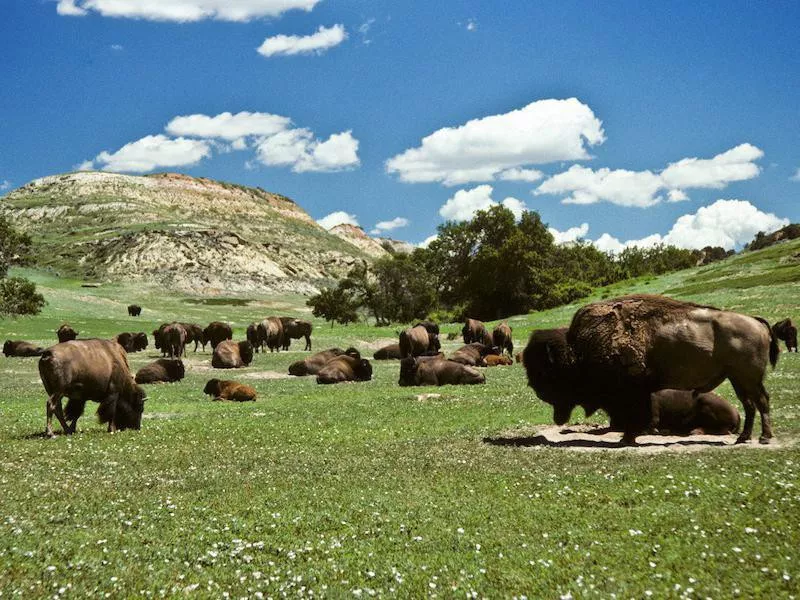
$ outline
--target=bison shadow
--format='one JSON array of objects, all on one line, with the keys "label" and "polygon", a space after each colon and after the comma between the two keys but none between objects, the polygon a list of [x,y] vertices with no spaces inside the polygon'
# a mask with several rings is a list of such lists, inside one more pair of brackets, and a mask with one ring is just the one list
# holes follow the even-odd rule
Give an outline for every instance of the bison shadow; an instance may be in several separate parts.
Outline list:
[{"label": "bison shadow", "polygon": [[[635,446],[623,446],[620,440],[592,439],[579,438],[554,440],[543,434],[517,436],[509,435],[488,436],[481,439],[485,443],[496,446],[532,447],[575,448],[609,449],[632,448],[667,448],[683,446],[697,446],[720,447],[731,445],[722,440],[694,439],[688,438],[662,442],[637,442]],[[603,435],[610,432],[611,428],[603,428],[588,432],[580,432],[590,435]],[[559,433],[576,433],[568,429]]]}]

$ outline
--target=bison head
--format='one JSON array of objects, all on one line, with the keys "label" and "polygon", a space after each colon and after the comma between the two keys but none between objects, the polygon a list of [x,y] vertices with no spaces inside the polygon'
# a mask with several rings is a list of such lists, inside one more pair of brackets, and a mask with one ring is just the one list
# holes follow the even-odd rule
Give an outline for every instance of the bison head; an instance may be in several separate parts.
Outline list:
[{"label": "bison head", "polygon": [[400,373],[398,382],[400,386],[411,386],[415,385],[416,379],[416,375],[418,364],[416,360],[410,356],[400,361]]},{"label": "bison head", "polygon": [[182,380],[185,376],[185,367],[181,359],[168,359],[167,368],[170,378],[176,381]]},{"label": "bison head", "polygon": [[359,351],[355,348],[353,347],[349,347],[344,353],[345,355],[350,356],[357,359],[357,360],[361,360],[361,356]]},{"label": "bison head", "polygon": [[6,340],[3,347],[3,354],[8,357],[9,356],[13,353],[13,344],[11,340]]},{"label": "bison head", "polygon": [[367,381],[371,380],[373,371],[371,364],[368,360],[364,359],[360,359],[354,370],[355,379],[358,381]]},{"label": "bison head", "polygon": [[242,361],[245,366],[249,365],[253,361],[254,350],[253,345],[248,341],[243,341],[238,344],[240,356]]},{"label": "bison head", "polygon": [[146,395],[144,390],[140,385],[133,384],[130,388],[121,394],[117,403],[114,419],[114,424],[118,430],[130,429],[139,430],[141,427],[141,421]]},{"label": "bison head", "polygon": [[204,388],[203,393],[207,395],[218,396],[220,389],[220,380],[215,378],[210,380],[206,383]]},{"label": "bison head", "polygon": [[135,351],[138,351],[146,349],[148,345],[148,340],[146,334],[143,332],[139,332],[134,335],[133,342],[133,347]]},{"label": "bison head", "polygon": [[561,329],[539,330],[533,332],[529,342],[523,353],[523,362],[527,374],[529,386],[533,388],[537,396],[545,402],[552,405],[554,410],[553,419],[557,425],[564,425],[569,419],[573,408],[579,404],[576,388],[580,380],[574,372],[574,358],[566,337],[566,328]]},{"label": "bison head", "polygon": [[288,371],[289,375],[298,376],[303,376],[308,375],[308,367],[305,361],[296,361],[289,366]]}]

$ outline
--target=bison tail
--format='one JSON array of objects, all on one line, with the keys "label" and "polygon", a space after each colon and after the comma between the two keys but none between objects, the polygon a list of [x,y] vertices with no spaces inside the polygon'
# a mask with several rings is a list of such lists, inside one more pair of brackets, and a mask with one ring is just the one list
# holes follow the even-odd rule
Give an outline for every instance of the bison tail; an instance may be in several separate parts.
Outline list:
[{"label": "bison tail", "polygon": [[771,366],[774,368],[777,364],[780,351],[778,340],[772,328],[772,327],[766,319],[759,317],[754,317],[759,321],[767,328],[770,336],[769,358]]}]

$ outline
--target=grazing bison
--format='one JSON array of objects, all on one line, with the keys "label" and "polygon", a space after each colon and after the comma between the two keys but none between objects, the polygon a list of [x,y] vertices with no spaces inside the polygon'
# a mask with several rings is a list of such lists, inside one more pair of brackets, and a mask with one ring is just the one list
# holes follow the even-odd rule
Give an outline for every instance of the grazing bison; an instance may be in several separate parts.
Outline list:
[{"label": "grazing bison", "polygon": [[360,358],[360,354],[357,349],[350,347],[346,351],[339,348],[332,348],[312,355],[301,361],[297,361],[291,364],[288,371],[290,375],[298,376],[315,375],[322,369],[329,360],[344,354]]},{"label": "grazing bison", "polygon": [[440,333],[440,329],[438,324],[434,322],[430,321],[422,321],[415,324],[414,327],[420,326],[424,327],[429,334],[438,336]]},{"label": "grazing bison", "polygon": [[414,357],[426,354],[437,354],[441,347],[437,334],[429,332],[424,325],[420,324],[399,333],[399,345],[401,357]]},{"label": "grazing bison", "polygon": [[174,322],[167,325],[160,330],[160,341],[162,354],[165,354],[171,358],[176,357],[180,357],[184,355],[187,336],[186,331],[180,323]]},{"label": "grazing bison", "polygon": [[26,341],[18,341],[6,340],[3,347],[3,354],[7,357],[26,357],[41,356],[45,349]]},{"label": "grazing bison", "polygon": [[448,359],[468,366],[486,366],[485,356],[492,354],[500,354],[499,348],[477,342],[473,342],[462,347],[455,351]]},{"label": "grazing bison", "polygon": [[502,351],[507,351],[509,356],[512,356],[514,348],[512,338],[512,331],[510,327],[506,322],[502,322],[495,327],[492,333],[492,343]]},{"label": "grazing bison", "polygon": [[194,352],[197,352],[198,346],[199,345],[205,350],[206,341],[203,329],[199,324],[193,323],[185,323],[181,322],[180,324],[186,332],[186,339],[185,344],[187,345],[194,342]]},{"label": "grazing bison", "polygon": [[72,328],[69,324],[65,323],[58,328],[56,332],[59,343],[75,340],[78,336],[78,332]]},{"label": "grazing bison", "polygon": [[135,376],[135,382],[138,384],[148,384],[165,382],[168,383],[180,381],[185,377],[185,368],[181,359],[177,358],[160,358],[146,365],[138,370]]},{"label": "grazing bison", "polygon": [[462,330],[463,340],[465,344],[470,344],[476,342],[491,346],[492,342],[491,336],[489,335],[483,322],[475,319],[467,318]]},{"label": "grazing bison", "polygon": [[253,361],[253,348],[249,341],[235,342],[231,340],[225,340],[217,345],[214,350],[211,363],[213,368],[225,369],[230,368],[239,368],[248,366]]},{"label": "grazing bison", "polygon": [[[39,373],[48,397],[46,408],[46,435],[53,436],[52,417],[55,414],[65,434],[70,434],[75,431],[78,418],[82,415],[87,400],[99,402],[97,413],[101,423],[108,423],[109,432],[125,429],[140,429],[145,397],[144,390],[136,384],[130,371],[124,349],[113,340],[90,339],[59,343],[45,350],[39,362]],[[68,399],[66,410],[62,409],[62,399],[66,395]]]},{"label": "grazing bison", "polygon": [[127,307],[127,311],[129,315],[129,316],[136,317],[140,316],[141,312],[141,306],[133,304]]},{"label": "grazing bison", "polygon": [[776,337],[780,340],[784,341],[788,352],[794,351],[796,353],[798,352],[797,331],[797,327],[793,325],[792,319],[788,318],[778,322],[773,325],[772,329]]},{"label": "grazing bison", "polygon": [[255,401],[257,395],[256,391],[253,387],[230,380],[211,379],[206,384],[203,390],[204,394],[211,395],[215,401],[234,401],[238,402]]},{"label": "grazing bison", "polygon": [[[698,434],[725,435],[738,432],[741,418],[734,406],[722,397],[714,393],[696,393],[686,390],[665,389],[651,394],[651,420],[647,431],[661,434],[686,435]],[[617,431],[625,431],[625,423],[611,420],[611,429]]]},{"label": "grazing bison", "polygon": [[279,352],[283,344],[283,325],[279,317],[268,317],[260,322],[258,325],[259,338],[261,345],[269,348],[271,352],[275,351]]},{"label": "grazing bison", "polygon": [[372,376],[372,367],[368,360],[360,358],[360,354],[356,351],[355,355],[349,354],[344,354],[331,359],[319,370],[316,380],[318,384],[331,384],[349,381],[369,381]]},{"label": "grazing bison", "polygon": [[255,352],[258,353],[260,350],[261,345],[257,322],[253,322],[246,328],[246,339],[250,342],[253,347]]},{"label": "grazing bison", "polygon": [[487,367],[501,366],[508,366],[513,365],[513,361],[511,357],[504,354],[496,355],[490,354],[486,356],[485,355],[484,360]]},{"label": "grazing bison", "polygon": [[232,339],[232,328],[226,323],[216,321],[211,323],[203,330],[204,340],[203,347],[205,350],[205,342],[210,343],[212,350],[222,341]]},{"label": "grazing bison", "polygon": [[310,322],[290,317],[280,317],[283,329],[283,342],[282,344],[283,350],[288,350],[292,339],[296,339],[305,338],[306,343],[304,350],[311,351],[311,335],[313,327]]},{"label": "grazing bison", "polygon": [[485,376],[476,369],[450,360],[438,359],[425,360],[421,358],[406,357],[402,359],[400,365],[400,374],[398,382],[400,386],[411,386],[479,384],[485,383]]},{"label": "grazing bison", "polygon": [[376,351],[372,357],[376,360],[383,360],[398,359],[402,358],[399,344],[395,343],[383,347]]},{"label": "grazing bison", "polygon": [[136,333],[128,332],[124,332],[117,335],[114,339],[118,343],[129,353],[140,351],[146,349],[148,342],[147,335],[143,332]]},{"label": "grazing bison", "polygon": [[581,405],[589,416],[599,408],[624,427],[623,444],[633,444],[637,435],[646,430],[652,419],[651,393],[667,388],[708,392],[728,378],[745,409],[745,422],[737,443],[746,442],[751,438],[756,408],[761,416],[761,443],[767,443],[772,436],[768,394],[763,384],[768,362],[775,366],[779,351],[776,340],[768,323],[761,319],[659,296],[636,295],[590,304],[576,311],[569,329],[541,330],[533,332],[523,356],[529,383],[539,398],[553,406],[555,424],[565,424],[575,407]]}]

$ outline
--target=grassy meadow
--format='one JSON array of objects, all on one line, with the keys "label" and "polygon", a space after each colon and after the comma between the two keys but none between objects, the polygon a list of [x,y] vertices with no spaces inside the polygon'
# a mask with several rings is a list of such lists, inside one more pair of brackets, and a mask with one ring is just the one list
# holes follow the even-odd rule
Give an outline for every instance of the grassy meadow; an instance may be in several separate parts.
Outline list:
[{"label": "grassy meadow", "polygon": [[[186,379],[176,384],[149,386],[142,430],[111,435],[95,420],[91,403],[76,435],[43,439],[46,400],[34,359],[0,358],[0,597],[363,597],[374,596],[420,597],[789,598],[800,594],[800,397],[800,355],[783,353],[768,381],[776,439],[771,447],[691,444],[690,439],[658,453],[620,447],[590,452],[521,443],[534,426],[551,424],[551,412],[527,386],[521,365],[488,369],[486,386],[399,388],[397,361],[373,361],[374,379],[365,383],[318,386],[312,378],[285,377],[287,365],[308,355],[297,340],[288,353],[258,354],[250,368],[223,372],[210,369],[211,352],[188,352]],[[122,331],[151,331],[163,321],[230,321],[239,340],[248,322],[274,314],[307,315],[303,297],[194,298],[122,285],[82,288],[81,283],[23,269],[49,301],[38,317],[1,321],[2,338],[53,344],[58,324],[67,321],[85,337],[110,337]],[[800,240],[685,272],[621,283],[598,291],[592,299],[634,292],[663,293],[777,320],[800,313]],[[362,324],[332,327],[318,320],[312,337],[315,350],[354,344],[366,356],[395,339],[397,329]],[[214,376],[240,380],[258,389],[257,403],[212,403],[201,389]],[[578,305],[509,318],[519,350],[532,329],[567,324]],[[128,357],[134,370],[159,355],[153,347]],[[127,317],[126,306],[134,301],[144,307],[141,318]],[[727,382],[718,391],[741,408]],[[460,324],[443,324],[443,334],[460,330]],[[521,444],[491,443],[516,436]],[[581,411],[574,412],[573,422],[586,421]],[[442,341],[448,352],[461,343]]]}]

